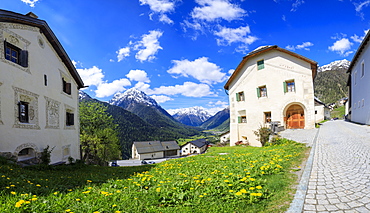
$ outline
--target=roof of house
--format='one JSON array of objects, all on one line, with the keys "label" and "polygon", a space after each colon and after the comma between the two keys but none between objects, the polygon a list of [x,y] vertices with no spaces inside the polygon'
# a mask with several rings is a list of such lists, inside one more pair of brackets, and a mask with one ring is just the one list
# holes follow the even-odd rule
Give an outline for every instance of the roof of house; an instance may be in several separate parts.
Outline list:
[{"label": "roof of house", "polygon": [[327,107],[325,103],[324,103],[316,97],[314,97],[315,106],[316,105],[324,105],[324,107]]},{"label": "roof of house", "polygon": [[13,12],[0,9],[0,22],[5,22],[22,24],[31,26],[39,28],[40,30],[45,36],[67,68],[72,76],[75,80],[79,88],[85,87],[82,80],[77,71],[75,67],[67,54],[59,41],[51,29],[46,22],[46,21],[38,19],[34,13],[30,12],[25,15]]},{"label": "roof of house", "polygon": [[160,152],[170,150],[176,150],[180,149],[180,148],[176,141],[167,141],[163,142],[157,141],[146,141],[144,142],[135,142],[134,141],[133,146],[135,146],[138,153],[140,154],[147,153]]},{"label": "roof of house", "polygon": [[[369,30],[366,35],[362,42],[361,43],[355,54],[347,71],[347,73],[351,73],[351,71],[356,63],[361,54],[365,47],[368,43],[370,39],[370,30]],[[350,84],[350,80],[347,84],[348,87]],[[350,79],[350,76],[349,77]]]},{"label": "roof of house", "polygon": [[296,53],[287,50],[279,47],[276,45],[270,45],[266,46],[262,46],[250,52],[245,56],[244,56],[242,60],[233,73],[228,80],[224,87],[227,91],[228,90],[231,83],[236,77],[246,63],[249,59],[256,56],[269,51],[274,50],[280,51],[300,59],[307,62],[311,64],[311,67],[313,79],[315,78],[317,71],[317,62],[314,61]]},{"label": "roof of house", "polygon": [[209,144],[208,140],[207,142],[206,139],[196,139],[198,140],[191,141],[183,145],[182,147],[190,143],[199,148],[203,147],[204,146]]}]

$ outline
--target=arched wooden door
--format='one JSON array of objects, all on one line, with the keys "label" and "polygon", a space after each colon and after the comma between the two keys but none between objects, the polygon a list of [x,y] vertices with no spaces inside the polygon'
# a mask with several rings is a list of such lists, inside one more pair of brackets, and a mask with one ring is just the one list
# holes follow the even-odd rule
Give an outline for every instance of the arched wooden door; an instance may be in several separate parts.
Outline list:
[{"label": "arched wooden door", "polygon": [[289,129],[304,129],[305,125],[304,109],[300,106],[296,104],[289,107],[286,112],[286,128]]}]

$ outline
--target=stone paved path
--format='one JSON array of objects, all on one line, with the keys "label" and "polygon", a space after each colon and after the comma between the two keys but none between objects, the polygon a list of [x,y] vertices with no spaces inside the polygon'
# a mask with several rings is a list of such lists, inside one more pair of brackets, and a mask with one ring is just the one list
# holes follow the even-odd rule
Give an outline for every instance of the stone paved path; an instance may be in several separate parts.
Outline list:
[{"label": "stone paved path", "polygon": [[[301,187],[303,190],[302,208],[290,208],[287,212],[302,212],[306,213],[317,212],[370,212],[370,127],[351,123],[343,121],[328,121],[316,131],[312,130],[288,131],[281,136],[299,141],[306,138],[308,144],[314,148],[311,154],[311,166],[306,166],[304,173],[309,174],[306,181],[302,180],[306,186]],[[316,140],[315,135],[319,131]],[[310,158],[306,164],[309,164]]]}]

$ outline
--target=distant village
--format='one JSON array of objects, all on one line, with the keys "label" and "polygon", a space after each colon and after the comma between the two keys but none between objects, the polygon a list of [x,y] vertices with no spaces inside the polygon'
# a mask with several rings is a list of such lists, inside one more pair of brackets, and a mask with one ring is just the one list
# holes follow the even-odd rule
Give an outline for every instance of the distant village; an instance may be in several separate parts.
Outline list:
[{"label": "distant village", "polygon": [[[48,146],[54,147],[51,153],[50,164],[68,163],[68,158],[81,159],[79,115],[79,90],[85,86],[75,67],[55,35],[46,22],[31,12],[25,15],[0,9],[0,127],[0,155],[18,162],[37,161],[43,149]],[[254,132],[261,126],[268,126],[275,132],[287,129],[313,129],[318,122],[331,119],[330,112],[336,104],[326,105],[315,96],[313,83],[318,72],[318,63],[311,59],[275,45],[259,47],[244,56],[224,86],[229,96],[230,124],[229,130],[220,135],[220,143],[232,146],[241,144],[260,147],[261,143]],[[347,81],[349,97],[339,100],[337,104],[345,106],[345,120],[356,123],[370,125],[370,92],[370,68],[370,32],[369,30],[354,56],[347,71],[349,77]],[[132,159],[145,160],[186,156],[204,153],[211,144],[206,139],[197,139],[180,145],[175,141],[134,141],[132,147]]]}]

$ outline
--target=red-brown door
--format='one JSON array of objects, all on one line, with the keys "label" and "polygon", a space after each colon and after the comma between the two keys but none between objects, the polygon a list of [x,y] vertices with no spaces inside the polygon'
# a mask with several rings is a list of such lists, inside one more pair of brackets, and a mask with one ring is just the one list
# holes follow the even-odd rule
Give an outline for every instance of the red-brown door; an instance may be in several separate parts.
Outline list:
[{"label": "red-brown door", "polygon": [[287,129],[303,129],[305,125],[304,111],[302,107],[298,105],[293,105],[289,107],[286,113],[286,118],[287,118],[286,122]]}]

